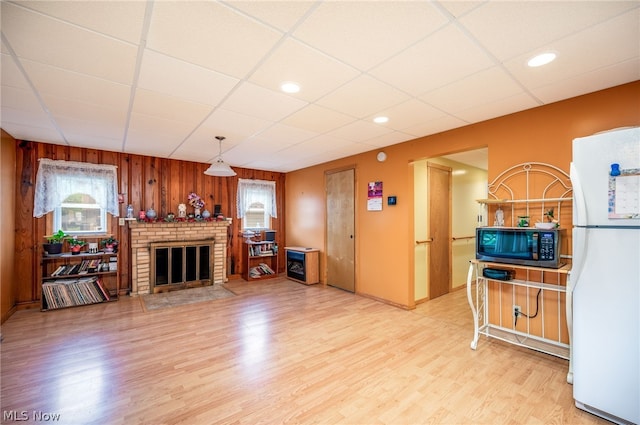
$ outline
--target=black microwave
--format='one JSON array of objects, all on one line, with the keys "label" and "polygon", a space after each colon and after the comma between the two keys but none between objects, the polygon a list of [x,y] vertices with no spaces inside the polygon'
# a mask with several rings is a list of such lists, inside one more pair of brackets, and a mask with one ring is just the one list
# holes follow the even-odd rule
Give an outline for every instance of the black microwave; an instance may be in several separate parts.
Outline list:
[{"label": "black microwave", "polygon": [[558,229],[517,228],[509,227],[478,227],[476,231],[476,259],[493,262],[541,267],[558,268],[563,265],[560,260],[560,242],[562,230]]}]

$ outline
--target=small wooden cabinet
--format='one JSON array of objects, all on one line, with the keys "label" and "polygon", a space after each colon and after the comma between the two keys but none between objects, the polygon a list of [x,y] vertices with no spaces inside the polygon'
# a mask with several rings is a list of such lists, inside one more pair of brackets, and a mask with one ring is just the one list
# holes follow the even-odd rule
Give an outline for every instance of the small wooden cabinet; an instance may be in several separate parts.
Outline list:
[{"label": "small wooden cabinet", "polygon": [[278,256],[278,248],[276,243],[272,241],[265,241],[263,242],[243,242],[243,278],[248,281],[262,280],[272,278],[277,276]]},{"label": "small wooden cabinet", "polygon": [[294,247],[285,247],[287,264],[287,278],[309,285],[319,283],[319,250],[314,248]]},{"label": "small wooden cabinet", "polygon": [[118,253],[110,252],[100,252],[92,254],[86,252],[76,255],[67,252],[55,255],[42,255],[40,283],[41,287],[41,311],[114,301],[118,299],[119,278],[118,267]]}]

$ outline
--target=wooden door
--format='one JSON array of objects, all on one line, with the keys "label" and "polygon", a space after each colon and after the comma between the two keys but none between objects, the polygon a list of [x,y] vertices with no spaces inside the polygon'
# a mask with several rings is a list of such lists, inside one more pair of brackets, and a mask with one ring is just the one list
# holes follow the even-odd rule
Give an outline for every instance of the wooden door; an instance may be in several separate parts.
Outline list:
[{"label": "wooden door", "polygon": [[326,250],[327,284],[351,292],[355,292],[355,236],[354,232],[355,212],[354,169],[345,170],[326,174],[326,222],[327,236],[326,241],[327,245]]},{"label": "wooden door", "polygon": [[434,299],[449,292],[451,284],[451,168],[427,162],[428,198],[428,206],[427,210],[428,220],[427,229],[429,242],[427,255],[428,263],[429,299]]}]

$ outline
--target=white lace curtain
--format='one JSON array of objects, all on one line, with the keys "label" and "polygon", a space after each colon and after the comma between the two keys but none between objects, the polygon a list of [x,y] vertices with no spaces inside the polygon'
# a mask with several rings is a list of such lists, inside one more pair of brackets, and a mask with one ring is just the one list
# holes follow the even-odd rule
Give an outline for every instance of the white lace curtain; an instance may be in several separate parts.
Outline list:
[{"label": "white lace curtain", "polygon": [[36,180],[33,217],[41,217],[45,214],[52,211],[57,207],[69,196],[76,193],[85,193],[91,196],[100,207],[114,216],[119,216],[118,192],[117,187],[117,168],[113,165],[107,165],[47,159],[40,159]]},{"label": "white lace curtain", "polygon": [[245,213],[251,204],[258,202],[264,205],[265,211],[272,217],[277,218],[276,192],[275,181],[271,181],[244,179],[239,179],[237,191],[237,218],[245,218]]}]

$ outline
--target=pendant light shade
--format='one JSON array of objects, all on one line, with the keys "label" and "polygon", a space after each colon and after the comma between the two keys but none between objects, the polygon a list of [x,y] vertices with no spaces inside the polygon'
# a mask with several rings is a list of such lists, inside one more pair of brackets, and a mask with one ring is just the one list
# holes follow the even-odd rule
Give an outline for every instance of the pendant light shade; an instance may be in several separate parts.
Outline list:
[{"label": "pendant light shade", "polygon": [[219,155],[216,162],[212,163],[208,169],[203,173],[206,175],[213,176],[226,177],[235,176],[236,172],[227,164],[223,161],[222,156],[222,150],[221,145],[225,137],[221,136],[216,136],[216,138],[219,142]]}]

